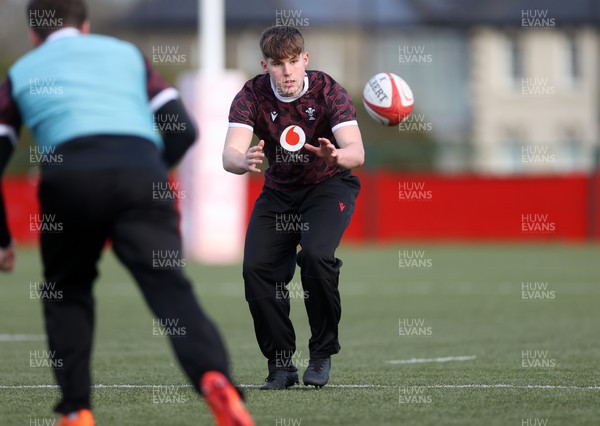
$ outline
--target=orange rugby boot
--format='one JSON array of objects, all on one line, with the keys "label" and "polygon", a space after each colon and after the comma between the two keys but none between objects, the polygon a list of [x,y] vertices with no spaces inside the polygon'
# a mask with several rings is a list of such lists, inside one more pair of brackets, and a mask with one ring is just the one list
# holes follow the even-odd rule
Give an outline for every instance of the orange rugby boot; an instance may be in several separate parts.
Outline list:
[{"label": "orange rugby boot", "polygon": [[215,419],[216,426],[254,426],[254,422],[243,402],[239,393],[235,388],[223,374],[215,371],[209,371],[203,375],[200,383],[202,393],[210,408]]},{"label": "orange rugby boot", "polygon": [[95,426],[95,422],[92,413],[89,409],[82,409],[67,415],[61,415],[59,420],[56,426]]}]

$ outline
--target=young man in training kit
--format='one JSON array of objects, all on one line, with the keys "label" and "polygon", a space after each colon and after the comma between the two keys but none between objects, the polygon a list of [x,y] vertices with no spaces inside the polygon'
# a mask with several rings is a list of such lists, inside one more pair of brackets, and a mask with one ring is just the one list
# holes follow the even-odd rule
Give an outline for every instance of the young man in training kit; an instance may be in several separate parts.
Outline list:
[{"label": "young man in training kit", "polygon": [[[245,293],[253,319],[259,347],[268,361],[269,375],[261,389],[284,389],[298,383],[298,371],[292,360],[296,347],[294,329],[289,317],[290,305],[287,286],[293,277],[296,264],[300,265],[305,304],[311,331],[309,344],[310,360],[302,379],[305,385],[324,386],[329,380],[330,356],[339,352],[338,331],[341,309],[338,281],[342,262],[335,257],[335,251],[351,218],[360,186],[358,178],[352,175],[350,170],[363,164],[364,150],[354,108],[348,92],[328,75],[319,71],[306,71],[309,55],[305,52],[303,35],[295,27],[275,26],[264,31],[259,43],[264,59],[260,62],[265,73],[248,81],[232,102],[223,156],[224,169],[233,173],[260,172],[257,166],[266,157],[269,161],[264,187],[255,204],[247,230],[243,266]],[[250,148],[253,132],[260,138],[259,145]]]},{"label": "young man in training kit", "polygon": [[[62,227],[57,233],[41,232],[41,247],[45,281],[63,296],[58,300],[43,297],[43,311],[50,352],[55,376],[61,391],[61,399],[54,411],[61,414],[58,426],[94,426],[94,418],[90,409],[90,362],[95,314],[92,287],[97,274],[96,265],[107,240],[111,239],[114,252],[135,278],[154,315],[161,321],[177,319],[177,325],[186,331],[185,337],[169,335],[176,356],[195,389],[205,397],[218,425],[254,425],[231,381],[226,350],[216,328],[203,312],[182,269],[154,269],[153,258],[156,251],[182,254],[177,215],[173,201],[154,200],[153,187],[167,187],[167,169],[179,160],[196,138],[196,133],[177,92],[152,69],[139,50],[130,44],[110,37],[89,34],[86,7],[83,0],[31,0],[27,11],[31,39],[35,48],[14,64],[0,88],[0,174],[14,149],[22,123],[30,128],[42,152],[51,152],[57,164],[42,163],[39,193],[42,217],[50,217]],[[3,199],[0,195],[0,270],[9,271],[14,267],[15,255],[5,216]],[[160,135],[155,129],[153,114],[157,117],[172,117],[174,127],[188,131]]]}]

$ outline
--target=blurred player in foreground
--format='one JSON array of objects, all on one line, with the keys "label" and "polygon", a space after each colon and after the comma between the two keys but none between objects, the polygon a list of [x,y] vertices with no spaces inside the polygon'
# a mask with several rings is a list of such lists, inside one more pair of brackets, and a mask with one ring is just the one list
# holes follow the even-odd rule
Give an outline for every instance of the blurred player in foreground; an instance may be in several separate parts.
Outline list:
[{"label": "blurred player in foreground", "polygon": [[[171,335],[171,343],[181,365],[194,387],[207,401],[218,425],[253,425],[252,420],[241,400],[239,392],[231,384],[226,350],[216,328],[200,308],[190,283],[179,268],[153,268],[154,251],[168,251],[182,255],[177,215],[173,200],[154,199],[153,190],[167,187],[167,169],[178,161],[196,138],[196,133],[176,90],[163,81],[133,45],[110,37],[90,35],[84,0],[32,0],[28,8],[31,39],[35,48],[14,64],[0,89],[0,173],[5,166],[16,142],[22,122],[31,129],[41,152],[52,153],[53,160],[41,163],[40,199],[42,218],[50,218],[61,225],[59,232],[41,232],[41,245],[45,282],[53,283],[62,296],[61,300],[43,299],[44,316],[50,352],[61,368],[53,369],[63,397],[54,410],[61,414],[59,426],[94,426],[90,403],[90,362],[94,323],[94,303],[92,285],[97,275],[96,265],[106,242],[110,238],[115,253],[135,278],[150,308],[160,320],[178,319],[178,327],[186,330],[185,337]],[[0,196],[0,270],[13,270],[15,256],[4,212],[3,198]],[[166,132],[162,136],[154,129],[154,116],[173,117],[180,132]]]},{"label": "blurred player in foreground", "polygon": [[[224,169],[233,173],[260,172],[257,166],[265,156],[269,162],[264,187],[255,204],[247,230],[243,266],[245,293],[253,319],[259,347],[268,361],[269,374],[261,390],[284,389],[298,383],[298,373],[293,359],[296,351],[295,332],[289,317],[290,306],[288,286],[293,277],[296,263],[300,266],[305,305],[311,330],[309,345],[310,357],[303,379],[305,385],[324,386],[329,380],[330,356],[339,352],[338,325],[342,313],[338,285],[341,261],[335,257],[335,251],[351,218],[360,188],[359,180],[349,170],[364,164],[364,150],[354,108],[348,92],[328,75],[319,71],[306,71],[310,55],[304,51],[304,38],[296,27],[276,26],[264,31],[259,44],[264,58],[260,63],[265,73],[248,81],[232,102],[223,156]],[[250,148],[253,132],[260,140],[259,145]],[[302,249],[297,253],[298,243]]]}]

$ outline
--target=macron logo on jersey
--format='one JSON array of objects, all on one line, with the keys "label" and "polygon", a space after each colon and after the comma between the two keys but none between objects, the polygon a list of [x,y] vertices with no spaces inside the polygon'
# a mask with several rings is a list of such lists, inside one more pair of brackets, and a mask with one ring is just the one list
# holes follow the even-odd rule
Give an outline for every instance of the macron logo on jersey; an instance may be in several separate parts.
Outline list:
[{"label": "macron logo on jersey", "polygon": [[304,145],[306,141],[306,136],[302,128],[296,125],[291,125],[286,128],[282,133],[280,137],[280,144],[285,150],[293,152],[299,151]]},{"label": "macron logo on jersey", "polygon": [[278,113],[279,112],[273,111],[270,113],[271,115],[272,122],[274,122],[278,114]]}]

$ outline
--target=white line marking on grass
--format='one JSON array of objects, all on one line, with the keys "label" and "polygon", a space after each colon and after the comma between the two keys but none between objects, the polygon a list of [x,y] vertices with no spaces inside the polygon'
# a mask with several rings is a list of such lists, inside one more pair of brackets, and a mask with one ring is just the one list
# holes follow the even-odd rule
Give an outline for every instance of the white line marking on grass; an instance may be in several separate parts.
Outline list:
[{"label": "white line marking on grass", "polygon": [[[328,384],[324,387],[338,388],[347,389],[365,389],[384,388],[382,389],[391,388],[396,388],[397,386],[388,385],[368,384],[338,384],[340,385],[332,384]],[[263,385],[239,384],[236,386],[243,388],[258,388]],[[299,385],[298,384],[298,388],[310,387],[311,386]]]},{"label": "white line marking on grass", "polygon": [[35,389],[58,388],[58,386],[56,385],[0,385],[0,389]]},{"label": "white line marking on grass", "polygon": [[39,341],[43,341],[47,338],[43,335],[38,335],[18,334],[0,334],[0,342],[22,342]]},{"label": "white line marking on grass", "polygon": [[[164,387],[175,388],[192,388],[192,385],[183,385],[179,384],[173,385],[166,384],[156,385],[141,385],[119,384],[99,384],[91,386],[96,389],[142,389],[159,387],[164,388]],[[0,389],[58,389],[58,385],[0,385]],[[386,385],[366,384],[348,384],[344,385],[327,385],[327,387],[338,388],[393,388],[397,386]],[[241,384],[237,384],[238,387],[247,388],[258,388],[263,385]]]},{"label": "white line marking on grass", "polygon": [[555,385],[524,385],[502,384],[468,384],[464,385],[425,385],[422,387],[431,388],[461,388],[478,389],[501,388],[526,389],[542,389],[559,390],[563,389],[568,390],[600,390],[600,386],[577,386]]},{"label": "white line marking on grass", "polygon": [[[123,384],[97,384],[92,386],[92,388],[97,389],[134,389],[153,388],[158,387],[165,388],[163,387],[178,388],[191,388],[191,385],[171,384],[142,385]],[[44,385],[0,385],[0,389],[58,389],[57,385],[42,384]]]},{"label": "white line marking on grass", "polygon": [[406,364],[429,363],[439,363],[455,361],[468,361],[476,359],[476,356],[472,355],[467,356],[455,356],[432,358],[415,358],[403,360],[390,360],[385,363],[392,364]]},{"label": "white line marking on grass", "polygon": [[[459,388],[472,389],[536,389],[559,390],[596,390],[600,391],[600,385],[596,386],[540,385],[525,385],[503,384],[475,384],[453,385],[437,384],[439,385],[413,385],[426,388],[455,389]],[[161,387],[180,388],[192,388],[192,385],[172,384],[138,385],[123,384],[99,384],[91,386],[96,389],[141,389]],[[369,389],[380,388],[387,389],[398,388],[398,385],[360,384],[329,384],[325,387],[330,388],[354,389],[359,388]],[[52,385],[47,384],[43,385],[0,385],[0,389],[58,389],[57,385]],[[238,384],[239,387],[246,388],[257,388],[262,385]],[[297,386],[301,388],[304,386]]]}]

